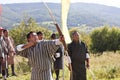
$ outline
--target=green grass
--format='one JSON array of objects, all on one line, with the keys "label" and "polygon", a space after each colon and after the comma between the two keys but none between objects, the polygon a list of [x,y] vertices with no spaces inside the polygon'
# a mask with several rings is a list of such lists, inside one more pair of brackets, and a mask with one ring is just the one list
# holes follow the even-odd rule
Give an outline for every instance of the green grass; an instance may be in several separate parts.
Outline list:
[{"label": "green grass", "polygon": [[[94,77],[95,79],[96,80],[120,80],[120,54],[116,53],[113,53],[107,52],[102,55],[100,56],[95,56],[91,55],[90,62],[90,70],[87,70],[87,76],[88,80],[93,80]],[[16,60],[16,72],[18,76],[17,77],[13,76],[15,77],[11,76],[7,78],[9,79],[6,80],[30,80],[30,68],[28,66],[26,59],[19,57],[18,57],[14,60]],[[65,79],[63,80],[69,80],[69,74],[70,74],[69,70],[65,67],[64,73],[65,75],[64,74]],[[60,76],[60,80],[62,80],[62,71],[61,69]],[[55,74],[53,74],[54,79],[55,78]],[[19,67],[18,65],[19,62]]]}]

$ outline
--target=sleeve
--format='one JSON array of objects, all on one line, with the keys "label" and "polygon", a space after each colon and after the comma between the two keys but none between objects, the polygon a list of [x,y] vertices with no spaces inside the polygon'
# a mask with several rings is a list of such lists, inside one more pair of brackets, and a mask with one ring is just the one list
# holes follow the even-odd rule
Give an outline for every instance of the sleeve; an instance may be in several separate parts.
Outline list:
[{"label": "sleeve", "polygon": [[85,44],[86,55],[86,59],[90,58],[88,50],[86,45]]},{"label": "sleeve", "polygon": [[25,45],[23,44],[19,44],[21,45],[16,46],[16,50],[19,51],[21,51],[25,49],[21,47]]},{"label": "sleeve", "polygon": [[71,58],[72,55],[72,51],[71,44],[68,44],[68,54]]},{"label": "sleeve", "polygon": [[46,48],[46,49],[50,55],[54,55],[56,51],[57,51],[60,46],[60,44],[56,44],[56,43],[55,39],[54,41],[52,40],[50,41],[45,41],[44,44]]},{"label": "sleeve", "polygon": [[60,59],[62,57],[64,53],[64,49],[63,46],[60,46]]},{"label": "sleeve", "polygon": [[20,45],[16,46],[15,52],[16,50],[16,55],[19,55],[23,57],[27,58],[28,53],[28,49],[26,49],[20,48],[25,44]]},{"label": "sleeve", "polygon": [[72,63],[71,59],[72,55],[72,51],[71,44],[68,44],[68,55],[70,56],[67,56],[68,63]]}]

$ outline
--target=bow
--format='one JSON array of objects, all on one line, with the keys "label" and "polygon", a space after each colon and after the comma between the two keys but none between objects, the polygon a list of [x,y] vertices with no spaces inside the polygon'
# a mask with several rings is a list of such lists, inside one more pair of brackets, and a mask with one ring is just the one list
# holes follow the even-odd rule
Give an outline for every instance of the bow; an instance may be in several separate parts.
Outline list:
[{"label": "bow", "polygon": [[[64,35],[63,34],[59,26],[56,21],[54,16],[53,16],[52,12],[46,3],[42,1],[45,6],[47,9],[52,19],[54,24],[55,24],[57,30],[60,36]],[[62,42],[65,50],[67,50],[66,42],[64,41]]]}]

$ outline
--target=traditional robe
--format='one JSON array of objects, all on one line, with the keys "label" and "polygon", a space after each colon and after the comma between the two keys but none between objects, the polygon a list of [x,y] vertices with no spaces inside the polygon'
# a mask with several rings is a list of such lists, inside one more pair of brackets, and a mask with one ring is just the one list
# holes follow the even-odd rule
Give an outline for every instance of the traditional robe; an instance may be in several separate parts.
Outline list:
[{"label": "traditional robe", "polygon": [[7,55],[8,54],[8,50],[7,45],[4,40],[3,37],[0,37],[0,57],[4,58],[6,54]]},{"label": "traditional robe", "polygon": [[86,68],[85,63],[86,57],[86,53],[88,53],[87,49],[85,45],[81,40],[81,42],[77,42],[77,43],[73,41],[68,45],[68,53],[71,59],[72,63],[72,67],[73,73],[72,72],[73,76],[73,80],[86,80]]},{"label": "traditional robe", "polygon": [[[3,37],[0,36],[0,70],[3,69],[1,70],[5,70],[7,66],[6,63],[6,59],[8,52],[7,44],[5,42],[3,38]],[[4,61],[2,60],[5,59]]]},{"label": "traditional robe", "polygon": [[4,37],[4,39],[8,47],[8,56],[9,54],[8,59],[8,64],[14,64],[14,53],[15,55],[14,43],[13,39],[10,37]]},{"label": "traditional robe", "polygon": [[[59,47],[54,56],[55,58],[54,65],[54,69],[56,70],[64,68],[63,67],[63,59],[62,61],[63,57],[63,52],[62,47],[63,46]],[[58,55],[59,53],[59,57]],[[57,56],[58,56],[58,57],[57,58]]]},{"label": "traditional robe", "polygon": [[42,40],[39,42],[34,46],[29,48],[22,51],[17,52],[17,54],[18,54],[24,57],[28,58],[32,68],[31,80],[52,80],[51,69],[51,57],[52,59],[51,55],[55,55],[54,54],[57,50],[59,47],[59,46],[55,44],[55,41],[48,41]]}]

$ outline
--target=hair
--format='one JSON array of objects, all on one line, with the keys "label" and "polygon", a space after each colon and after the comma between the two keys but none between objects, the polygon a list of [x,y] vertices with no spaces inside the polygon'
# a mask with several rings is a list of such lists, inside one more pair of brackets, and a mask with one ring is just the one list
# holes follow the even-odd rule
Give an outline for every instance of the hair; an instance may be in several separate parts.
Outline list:
[{"label": "hair", "polygon": [[79,32],[77,31],[73,31],[72,34],[72,36],[76,34],[77,33]]},{"label": "hair", "polygon": [[56,34],[54,33],[52,34],[51,35],[51,39],[56,39]]},{"label": "hair", "polygon": [[4,28],[3,33],[7,31],[7,29],[5,29]]},{"label": "hair", "polygon": [[40,31],[36,33],[38,34],[36,35],[42,35],[44,34]]},{"label": "hair", "polygon": [[30,38],[30,35],[35,32],[31,31],[26,35],[27,39]]}]

